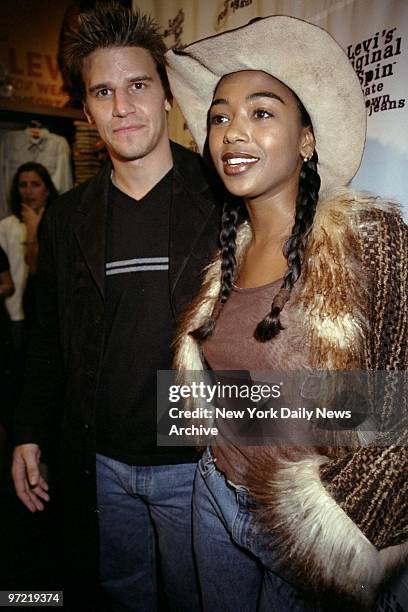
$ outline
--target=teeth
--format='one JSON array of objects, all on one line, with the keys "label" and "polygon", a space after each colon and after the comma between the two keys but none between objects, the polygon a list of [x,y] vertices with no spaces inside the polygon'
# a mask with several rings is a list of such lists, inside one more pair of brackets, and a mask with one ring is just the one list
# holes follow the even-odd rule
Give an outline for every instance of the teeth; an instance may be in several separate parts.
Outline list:
[{"label": "teeth", "polygon": [[231,158],[226,160],[227,165],[236,165],[248,163],[253,163],[258,161],[258,159],[256,158],[246,158],[248,157],[242,158],[238,157],[236,158]]}]

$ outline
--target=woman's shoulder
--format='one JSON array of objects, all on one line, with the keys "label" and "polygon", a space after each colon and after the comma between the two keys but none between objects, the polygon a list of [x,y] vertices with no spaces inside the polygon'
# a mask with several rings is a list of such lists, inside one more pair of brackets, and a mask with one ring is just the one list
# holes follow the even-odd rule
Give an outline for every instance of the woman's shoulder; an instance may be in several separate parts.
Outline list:
[{"label": "woman's shoulder", "polygon": [[380,241],[391,248],[392,243],[396,241],[400,244],[401,248],[406,251],[408,238],[407,227],[402,216],[400,205],[396,202],[384,199],[368,192],[357,191],[349,188],[341,188],[321,196],[317,207],[313,230],[314,237],[319,240],[326,236],[343,243],[347,242],[347,238],[358,239],[364,251],[372,245],[374,249]]},{"label": "woman's shoulder", "polygon": [[316,212],[316,222],[320,222],[334,220],[352,223],[356,221],[360,223],[365,223],[381,222],[382,218],[386,222],[397,222],[404,224],[401,212],[401,206],[395,201],[381,198],[381,197],[366,191],[359,191],[349,188],[344,187],[325,193],[320,196]]},{"label": "woman's shoulder", "polygon": [[2,227],[9,226],[17,226],[21,223],[19,219],[13,214],[12,214],[5,217],[0,220],[0,225],[4,226]]},{"label": "woman's shoulder", "polygon": [[0,220],[0,234],[6,236],[9,240],[15,238],[19,239],[23,236],[25,231],[25,227],[24,223],[19,220],[14,214],[12,214]]}]

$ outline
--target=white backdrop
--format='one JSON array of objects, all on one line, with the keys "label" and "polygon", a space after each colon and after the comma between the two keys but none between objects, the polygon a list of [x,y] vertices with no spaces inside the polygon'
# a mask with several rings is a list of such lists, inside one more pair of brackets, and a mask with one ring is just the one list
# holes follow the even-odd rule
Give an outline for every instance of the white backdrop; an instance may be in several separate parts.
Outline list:
[{"label": "white backdrop", "polygon": [[[401,202],[405,216],[408,221],[408,57],[407,47],[408,35],[408,0],[188,0],[135,0],[134,5],[155,17],[164,30],[168,46],[184,45],[209,35],[246,24],[252,17],[276,14],[284,14],[302,18],[321,26],[331,33],[348,54],[360,78],[366,98],[368,121],[367,143],[362,165],[352,185]],[[191,147],[191,137],[187,131],[179,111],[175,108],[170,117],[170,137]]]}]

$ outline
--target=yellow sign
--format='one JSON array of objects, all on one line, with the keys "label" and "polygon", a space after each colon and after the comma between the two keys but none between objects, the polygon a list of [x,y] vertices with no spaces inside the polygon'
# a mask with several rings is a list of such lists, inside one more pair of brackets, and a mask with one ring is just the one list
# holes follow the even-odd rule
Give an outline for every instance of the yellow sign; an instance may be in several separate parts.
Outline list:
[{"label": "yellow sign", "polygon": [[70,0],[50,3],[46,0],[35,0],[34,3],[19,2],[17,6],[9,2],[1,3],[0,10],[0,19],[2,23],[0,34],[0,61],[6,69],[13,87],[13,99],[26,101],[44,105],[63,106],[68,98],[62,91],[62,79],[58,68],[57,59],[59,33],[65,10]]}]

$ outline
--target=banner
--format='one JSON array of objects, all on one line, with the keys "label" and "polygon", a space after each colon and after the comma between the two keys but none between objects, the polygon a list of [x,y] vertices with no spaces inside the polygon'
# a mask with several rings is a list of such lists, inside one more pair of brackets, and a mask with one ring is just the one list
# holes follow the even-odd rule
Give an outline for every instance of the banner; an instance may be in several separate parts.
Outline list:
[{"label": "banner", "polygon": [[[360,169],[352,183],[355,188],[369,191],[385,198],[400,201],[404,215],[408,221],[408,109],[407,92],[408,72],[408,2],[404,0],[316,0],[305,2],[297,0],[205,0],[140,0],[134,3],[141,11],[152,14],[158,21],[164,31],[166,42],[169,47],[185,45],[201,38],[243,25],[253,18],[277,14],[286,14],[307,20],[329,31],[347,53],[359,77],[366,100],[368,124],[366,148]],[[187,146],[194,147],[193,142],[179,110],[175,108],[171,113],[169,120],[170,134],[173,139]],[[339,124],[339,131],[345,127]]]},{"label": "banner", "polygon": [[366,189],[381,196],[399,201],[403,207],[405,218],[408,219],[408,87],[408,54],[407,50],[408,34],[408,3],[404,0],[355,0],[341,3],[327,14],[318,15],[312,21],[329,31],[345,50],[357,73],[365,95],[367,111],[367,138],[363,160],[358,173],[353,181],[353,186],[359,189]]}]

